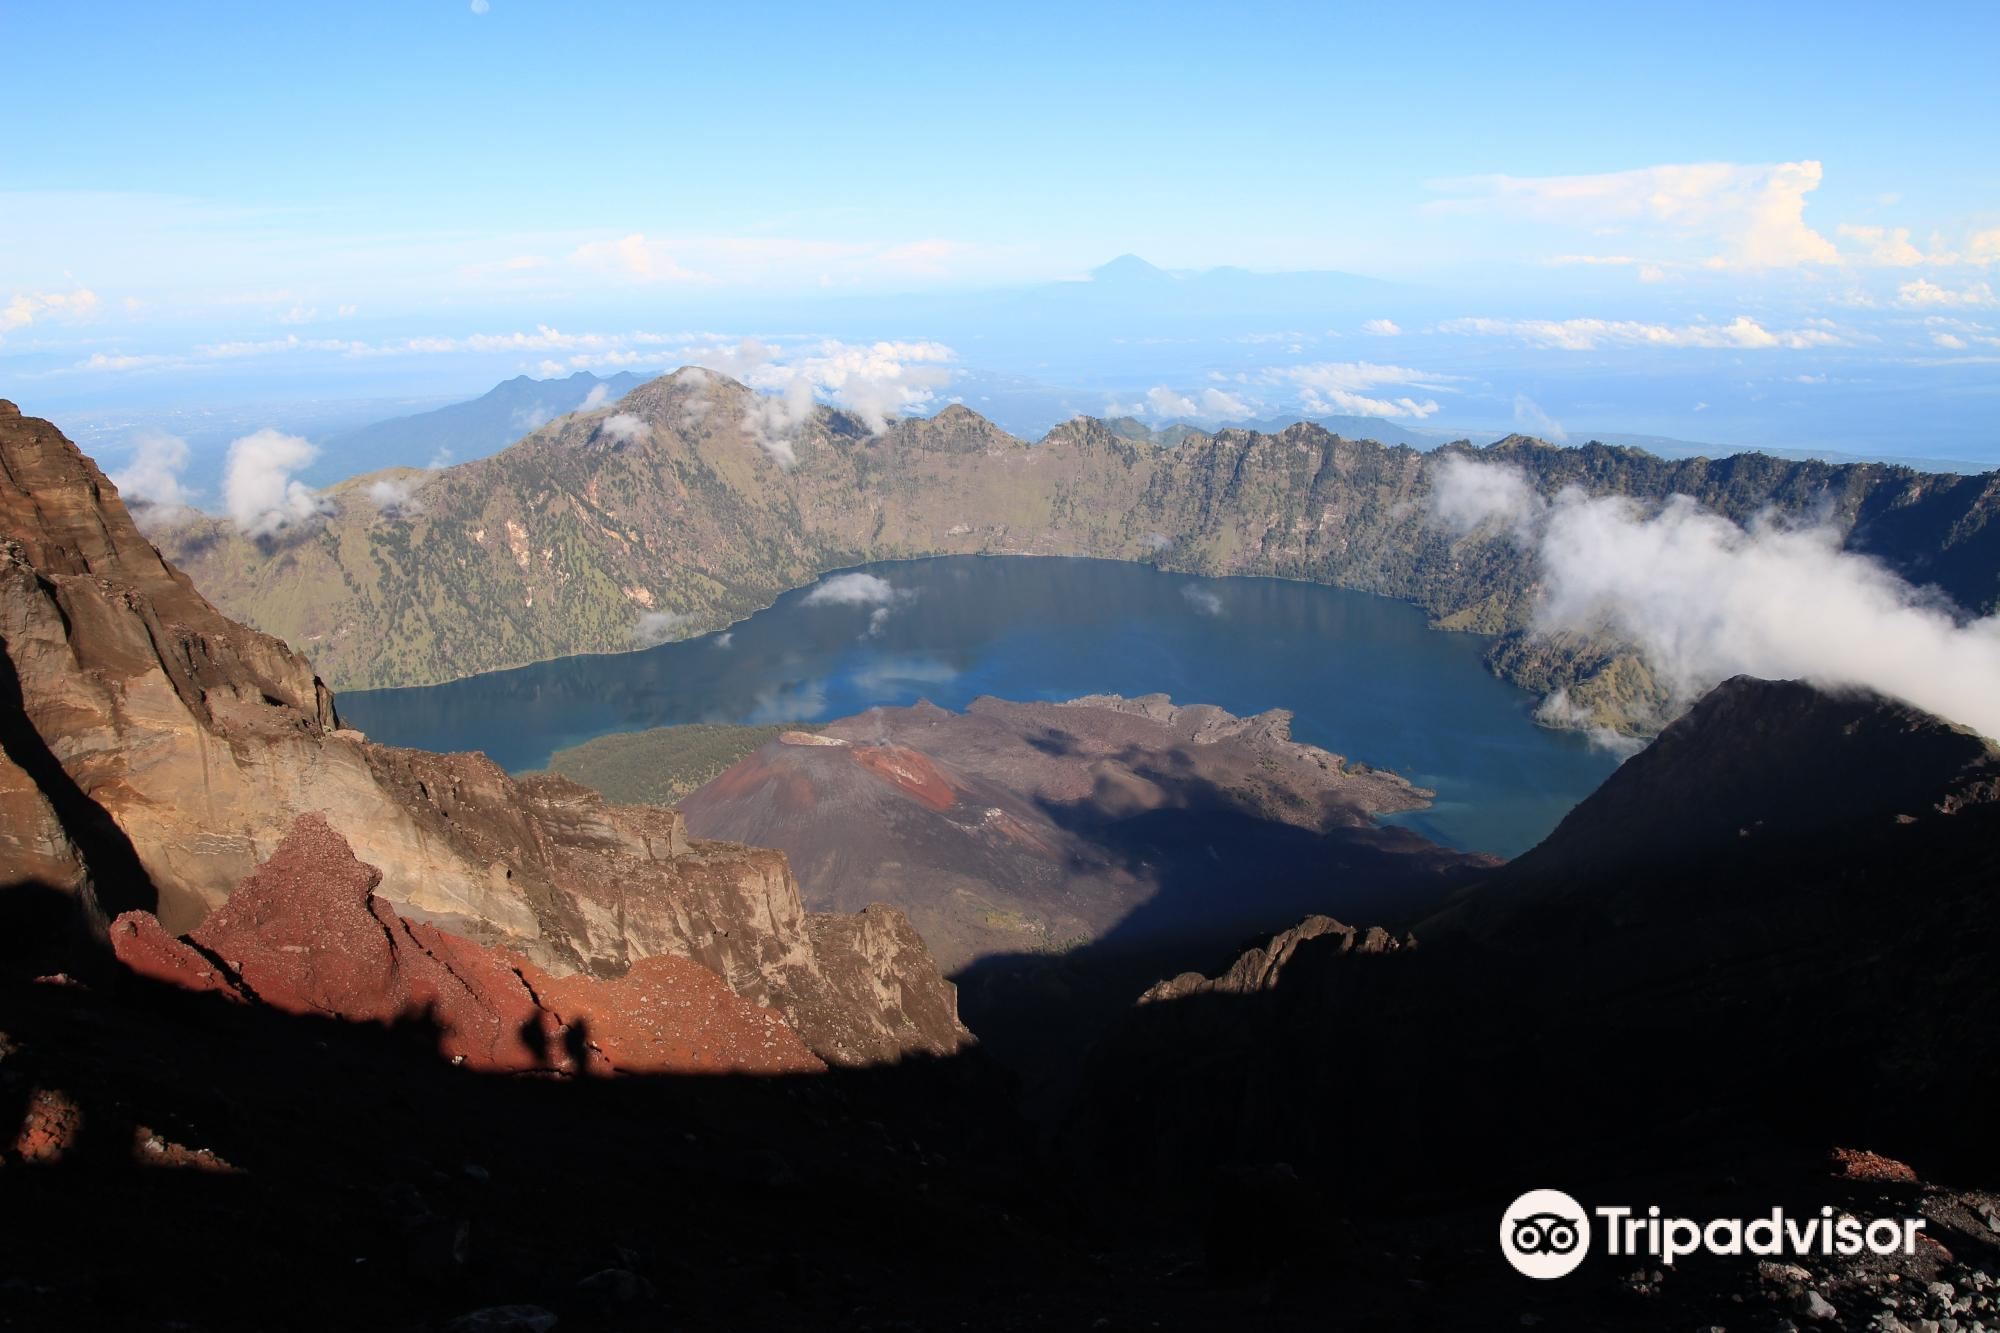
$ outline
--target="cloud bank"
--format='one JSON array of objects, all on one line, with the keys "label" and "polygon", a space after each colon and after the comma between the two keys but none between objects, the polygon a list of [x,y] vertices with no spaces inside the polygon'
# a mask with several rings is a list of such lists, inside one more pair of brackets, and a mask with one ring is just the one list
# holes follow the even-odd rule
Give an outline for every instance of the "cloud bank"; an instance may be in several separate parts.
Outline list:
[{"label": "cloud bank", "polygon": [[1831,525],[1796,526],[1767,514],[1744,528],[1678,495],[1654,513],[1623,497],[1589,497],[1572,488],[1545,504],[1519,469],[1453,458],[1433,478],[1437,516],[1462,532],[1493,524],[1509,530],[1534,552],[1544,587],[1534,621],[1538,632],[1576,631],[1609,635],[1640,654],[1683,705],[1731,675],[1805,679],[1824,688],[1868,688],[1997,738],[2000,730],[2000,615],[1960,624],[1947,608],[1872,558],[1840,550],[1841,533]]},{"label": "cloud bank", "polygon": [[1271,369],[1263,374],[1267,382],[1295,386],[1308,413],[1337,413],[1421,419],[1440,411],[1435,399],[1419,400],[1411,396],[1369,397],[1369,391],[1389,386],[1406,386],[1437,390],[1448,377],[1406,367],[1365,362],[1327,362]]},{"label": "cloud bank", "polygon": [[1562,320],[1463,318],[1445,320],[1438,325],[1440,332],[1463,335],[1512,337],[1535,346],[1580,352],[1606,346],[1745,349],[1802,349],[1846,345],[1849,340],[1836,329],[1815,325],[1789,330],[1769,330],[1750,317],[1740,315],[1725,325],[1703,323],[1673,326],[1636,321],[1577,318]]},{"label": "cloud bank", "polygon": [[1435,188],[1456,196],[1427,206],[1431,212],[1508,215],[1597,235],[1629,235],[1652,241],[1660,249],[1688,253],[1710,268],[1780,268],[1842,262],[1837,246],[1804,221],[1807,197],[1821,186],[1824,170],[1818,160],[1768,164],[1712,163],[1670,164],[1599,174],[1531,177],[1488,175],[1435,182]]}]

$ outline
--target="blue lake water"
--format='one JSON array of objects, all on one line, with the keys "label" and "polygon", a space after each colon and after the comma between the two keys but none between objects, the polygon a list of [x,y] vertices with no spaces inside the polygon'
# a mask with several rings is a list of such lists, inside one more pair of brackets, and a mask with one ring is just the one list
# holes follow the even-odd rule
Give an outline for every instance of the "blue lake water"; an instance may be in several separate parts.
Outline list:
[{"label": "blue lake water", "polygon": [[432,687],[347,693],[338,700],[344,719],[381,742],[440,750],[482,750],[511,772],[542,768],[555,750],[604,734],[689,722],[759,723],[839,718],[876,705],[906,705],[922,699],[957,710],[981,695],[1053,701],[1090,693],[1166,693],[1179,703],[1213,703],[1240,715],[1278,707],[1294,712],[1294,737],[1404,776],[1438,793],[1432,808],[1392,819],[1453,847],[1512,856],[1534,844],[1613,770],[1616,761],[1579,737],[1534,726],[1532,697],[1487,673],[1480,637],[1431,631],[1421,610],[1393,600],[1311,584],[1259,578],[1202,579],[1127,563],[1081,559],[951,557],[868,566],[859,572],[889,584],[890,600],[836,600],[797,590],[727,631],[634,653],[574,657]]}]

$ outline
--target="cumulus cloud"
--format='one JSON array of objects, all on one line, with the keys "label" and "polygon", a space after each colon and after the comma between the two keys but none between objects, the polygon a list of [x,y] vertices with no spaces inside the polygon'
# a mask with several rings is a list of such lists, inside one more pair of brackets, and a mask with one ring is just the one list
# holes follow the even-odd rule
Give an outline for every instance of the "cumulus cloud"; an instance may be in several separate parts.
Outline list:
[{"label": "cumulus cloud", "polygon": [[[1539,632],[1576,631],[1608,636],[1640,654],[1678,700],[1685,703],[1732,675],[1806,679],[1825,688],[1869,688],[1996,737],[2000,731],[2000,615],[1959,624],[1948,609],[1873,559],[1841,549],[1841,532],[1830,524],[1797,526],[1767,513],[1744,528],[1680,495],[1653,512],[1624,497],[1589,497],[1571,487],[1520,531],[1536,556],[1543,589],[1534,622]],[[1469,482],[1467,491],[1494,497],[1482,510],[1486,517],[1523,510],[1519,498],[1529,487],[1525,474],[1500,464],[1470,465],[1506,475]]]},{"label": "cumulus cloud", "polygon": [[86,288],[78,288],[71,291],[16,292],[0,308],[0,333],[22,328],[44,318],[82,318],[93,314],[100,305],[98,295]]},{"label": "cumulus cloud", "polygon": [[1933,343],[1939,347],[1952,350],[1962,350],[1967,348],[1968,344],[1964,338],[1955,334],[1944,332],[1935,332],[1931,335]]},{"label": "cumulus cloud", "polygon": [[1147,391],[1142,402],[1130,404],[1110,404],[1109,409],[1113,415],[1147,415],[1159,420],[1187,418],[1213,421],[1250,416],[1253,410],[1251,404],[1239,396],[1214,387],[1205,388],[1194,394],[1185,394],[1163,386],[1155,386]]},{"label": "cumulus cloud", "polygon": [[1930,257],[1910,241],[1910,229],[1865,225],[1842,224],[1836,228],[1836,234],[1843,238],[1856,241],[1866,248],[1857,256],[1860,262],[1883,267],[1910,267],[1926,262]]},{"label": "cumulus cloud", "polygon": [[1212,617],[1222,617],[1225,613],[1222,597],[1215,591],[1192,583],[1182,586],[1181,592],[1183,597],[1197,614]]},{"label": "cumulus cloud", "polygon": [[662,611],[648,611],[639,616],[631,632],[631,642],[640,648],[656,646],[675,638],[679,629],[694,618],[686,613]]},{"label": "cumulus cloud", "polygon": [[382,478],[370,484],[366,492],[367,497],[385,517],[400,518],[415,517],[423,512],[423,507],[415,494],[419,482],[409,478]]},{"label": "cumulus cloud", "polygon": [[592,387],[576,410],[580,412],[593,411],[607,404],[610,399],[610,385],[605,382],[599,382]]},{"label": "cumulus cloud", "polygon": [[801,356],[782,362],[770,362],[752,375],[752,382],[761,387],[803,379],[877,434],[886,428],[889,417],[927,408],[952,375],[946,364],[956,359],[952,349],[936,342],[878,342],[864,346],[827,341]]},{"label": "cumulus cloud", "polygon": [[1265,382],[1295,386],[1307,411],[1315,413],[1340,413],[1421,419],[1436,413],[1440,407],[1434,399],[1419,400],[1409,395],[1391,398],[1369,396],[1368,391],[1390,386],[1406,386],[1439,390],[1447,377],[1406,367],[1365,362],[1329,362],[1270,369],[1261,374]]},{"label": "cumulus cloud", "polygon": [[193,492],[184,485],[180,475],[190,459],[189,445],[179,437],[161,432],[145,432],[135,436],[133,457],[124,468],[109,477],[129,506],[143,506],[159,511],[159,517],[191,508]]},{"label": "cumulus cloud", "polygon": [[810,591],[802,601],[805,606],[857,606],[890,607],[907,598],[908,594],[880,576],[866,573],[852,572],[829,577]]},{"label": "cumulus cloud", "polygon": [[490,0],[469,0],[470,12],[476,15],[483,16],[490,12]]},{"label": "cumulus cloud", "polygon": [[1565,443],[1568,439],[1568,434],[1561,424],[1541,408],[1534,400],[1523,394],[1517,394],[1514,401],[1514,420],[1518,428],[1524,432],[1558,443]]},{"label": "cumulus cloud", "polygon": [[232,522],[250,537],[268,537],[309,524],[331,508],[317,492],[290,475],[314,462],[319,451],[303,438],[267,428],[233,441],[229,448],[224,481],[224,507]]},{"label": "cumulus cloud", "polygon": [[1384,318],[1367,320],[1362,326],[1364,332],[1380,336],[1399,336],[1402,332],[1401,327],[1391,320]]},{"label": "cumulus cloud", "polygon": [[635,443],[650,438],[651,429],[644,419],[635,414],[621,412],[608,417],[601,422],[597,429],[597,435],[618,444]]},{"label": "cumulus cloud", "polygon": [[1990,284],[1982,282],[1971,284],[1961,289],[1946,288],[1926,279],[1918,279],[1900,285],[1898,289],[1898,305],[1920,308],[1985,307],[1996,304],[1995,294]]},{"label": "cumulus cloud", "polygon": [[1536,346],[1581,352],[1607,346],[1744,349],[1799,349],[1845,345],[1849,340],[1838,330],[1814,324],[1791,330],[1769,330],[1750,317],[1740,315],[1726,325],[1706,323],[1672,326],[1635,321],[1582,318],[1559,320],[1460,318],[1440,322],[1439,331],[1460,335],[1513,337]]},{"label": "cumulus cloud", "polygon": [[1662,165],[1601,174],[1533,177],[1489,175],[1436,182],[1433,187],[1456,196],[1427,205],[1429,211],[1481,216],[1508,215],[1594,235],[1636,237],[1718,268],[1778,268],[1841,262],[1836,245],[1804,221],[1807,197],[1821,185],[1824,170],[1817,160],[1772,164],[1707,163]]},{"label": "cumulus cloud", "polygon": [[827,340],[788,353],[749,338],[731,348],[716,348],[708,358],[718,371],[734,374],[761,393],[745,407],[743,423],[747,432],[784,469],[796,464],[795,437],[821,399],[850,414],[872,433],[882,433],[892,417],[929,408],[952,375],[953,349],[936,342],[880,342],[864,345]]}]

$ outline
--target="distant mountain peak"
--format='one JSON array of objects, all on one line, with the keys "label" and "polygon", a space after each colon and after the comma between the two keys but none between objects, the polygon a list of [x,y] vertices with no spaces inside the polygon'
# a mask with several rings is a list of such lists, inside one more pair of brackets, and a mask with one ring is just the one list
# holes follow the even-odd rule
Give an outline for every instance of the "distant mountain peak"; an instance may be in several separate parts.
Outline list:
[{"label": "distant mountain peak", "polygon": [[1095,282],[1150,282],[1170,279],[1170,274],[1136,255],[1127,253],[1091,270],[1089,276]]}]

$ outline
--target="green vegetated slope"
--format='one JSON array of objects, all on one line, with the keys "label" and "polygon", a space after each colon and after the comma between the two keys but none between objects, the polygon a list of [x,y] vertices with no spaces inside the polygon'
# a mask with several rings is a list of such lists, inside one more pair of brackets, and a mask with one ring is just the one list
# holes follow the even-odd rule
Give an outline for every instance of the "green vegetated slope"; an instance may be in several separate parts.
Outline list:
[{"label": "green vegetated slope", "polygon": [[548,770],[594,789],[618,804],[673,804],[702,787],[738,761],[786,732],[817,733],[821,727],[806,722],[770,725],[685,724],[603,736],[554,752]]},{"label": "green vegetated slope", "polygon": [[1577,721],[1646,730],[1658,725],[1659,689],[1637,661],[1598,642],[1523,640],[1535,591],[1533,557],[1502,535],[1454,536],[1426,517],[1432,477],[1440,459],[1459,452],[1520,465],[1546,496],[1570,485],[1655,503],[1679,491],[1741,522],[1768,508],[1841,523],[1852,547],[1873,551],[1918,582],[1935,583],[1967,611],[1990,611],[2000,599],[2000,474],[1963,478],[1877,464],[1831,465],[1758,455],[1675,461],[1601,444],[1566,449],[1515,436],[1481,451],[1460,443],[1431,453],[1340,437],[1307,423],[1271,435],[1233,430],[1188,436],[1172,447],[1124,438],[1091,419],[1072,420],[1031,445],[959,406],[873,434],[847,415],[821,407],[773,446],[753,424],[774,402],[710,372],[686,369],[641,386],[611,408],[554,421],[498,455],[419,477],[415,507],[380,513],[361,478],[334,489],[331,516],[304,534],[258,542],[210,519],[161,533],[162,546],[225,611],[298,645],[336,688],[424,684],[574,653],[612,651],[718,628],[835,568],[878,560],[953,553],[1067,554],[1133,560],[1193,573],[1279,575],[1396,596],[1421,604],[1443,628],[1502,634],[1491,661],[1504,675],[1543,690],[1565,687]]}]

